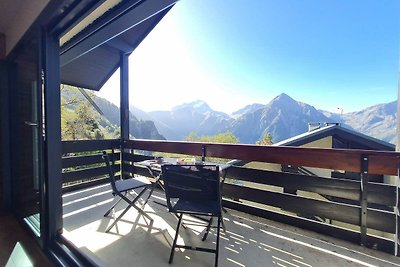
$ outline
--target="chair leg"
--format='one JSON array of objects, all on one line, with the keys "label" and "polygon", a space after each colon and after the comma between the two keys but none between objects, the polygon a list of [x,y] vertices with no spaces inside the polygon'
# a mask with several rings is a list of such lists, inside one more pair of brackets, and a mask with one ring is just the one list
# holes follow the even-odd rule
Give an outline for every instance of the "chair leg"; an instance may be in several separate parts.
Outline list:
[{"label": "chair leg", "polygon": [[179,230],[183,215],[182,213],[179,217],[178,224],[176,230],[176,232],[173,243],[170,256],[169,260],[169,264],[171,264],[172,263],[175,251],[175,248],[179,233]]},{"label": "chair leg", "polygon": [[132,206],[130,205],[128,205],[125,209],[114,221],[106,230],[105,232],[109,232],[116,224],[126,213]]},{"label": "chair leg", "polygon": [[155,188],[156,184],[155,182],[151,187],[151,189],[147,197],[142,206],[142,208],[144,208],[152,194]]},{"label": "chair leg", "polygon": [[225,224],[223,219],[223,215],[221,213],[221,223],[223,231],[226,232],[226,229]]},{"label": "chair leg", "polygon": [[109,232],[112,228],[127,212],[131,207],[135,208],[140,214],[152,221],[153,219],[148,215],[141,209],[135,205],[135,202],[142,196],[146,189],[143,189],[133,201],[131,201],[125,196],[121,194],[122,195],[118,195],[129,204],[125,209],[114,221],[106,230],[105,232]]},{"label": "chair leg", "polygon": [[121,196],[118,201],[115,202],[112,206],[104,215],[104,217],[107,217],[109,214],[115,207],[122,199]]},{"label": "chair leg", "polygon": [[142,215],[151,221],[153,221],[153,219],[140,208],[139,207],[135,205],[136,201],[144,194],[147,189],[148,188],[144,188],[137,196],[134,200],[130,201],[128,198],[124,199],[127,202],[134,208]]},{"label": "chair leg", "polygon": [[215,267],[219,266],[218,265],[219,250],[219,246],[220,230],[220,224],[222,219],[219,215],[218,220],[217,231],[216,248],[215,265]]},{"label": "chair leg", "polygon": [[213,217],[210,217],[210,219],[206,229],[206,231],[202,238],[202,241],[205,241],[207,237],[211,227],[213,221]]}]

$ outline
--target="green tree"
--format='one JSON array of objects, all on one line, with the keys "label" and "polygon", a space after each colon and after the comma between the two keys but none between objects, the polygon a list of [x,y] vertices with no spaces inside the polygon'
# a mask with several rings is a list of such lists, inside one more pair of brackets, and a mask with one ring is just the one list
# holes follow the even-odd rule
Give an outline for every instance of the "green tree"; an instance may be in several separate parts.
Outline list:
[{"label": "green tree", "polygon": [[272,139],[272,135],[269,133],[264,133],[262,137],[259,141],[256,142],[257,145],[272,145],[273,143]]},{"label": "green tree", "polygon": [[188,134],[184,139],[184,141],[194,142],[199,141],[199,139],[196,134],[195,132],[192,132]]},{"label": "green tree", "polygon": [[62,113],[64,113],[64,120],[62,125],[63,127],[62,131],[63,135],[63,139],[77,140],[88,139],[104,139],[104,135],[101,130],[99,126],[98,120],[95,112],[88,102],[82,101],[76,106],[75,112],[66,110],[64,106],[64,112],[62,109]]},{"label": "green tree", "polygon": [[195,132],[192,132],[183,139],[186,141],[198,142],[217,143],[230,143],[232,144],[239,143],[239,140],[232,132],[228,131],[227,132],[221,133],[214,135],[207,136],[205,135],[198,137]]},{"label": "green tree", "polygon": [[[75,87],[63,85],[60,87],[61,93],[61,128],[62,140],[98,139],[113,138],[119,138],[120,134],[119,127],[114,125],[104,116],[98,113],[94,107],[81,92]],[[93,100],[97,100],[93,92],[87,92],[84,94]]]}]

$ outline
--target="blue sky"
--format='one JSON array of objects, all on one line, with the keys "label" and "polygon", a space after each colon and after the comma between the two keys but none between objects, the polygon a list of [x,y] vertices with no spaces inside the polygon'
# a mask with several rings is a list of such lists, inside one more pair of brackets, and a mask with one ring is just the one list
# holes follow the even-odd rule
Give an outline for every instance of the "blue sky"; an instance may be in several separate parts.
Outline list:
[{"label": "blue sky", "polygon": [[[256,0],[252,1],[238,0],[180,0],[130,57],[130,102],[144,110],[165,110],[182,103],[202,99],[209,103],[213,109],[230,113],[248,104],[257,103],[266,104],[277,95],[283,92],[298,100],[326,110],[337,111],[336,107],[342,107],[345,112],[355,111],[372,105],[396,100],[399,63],[399,25],[400,1],[394,0],[300,0]],[[118,104],[118,73],[100,90],[100,95]]]}]

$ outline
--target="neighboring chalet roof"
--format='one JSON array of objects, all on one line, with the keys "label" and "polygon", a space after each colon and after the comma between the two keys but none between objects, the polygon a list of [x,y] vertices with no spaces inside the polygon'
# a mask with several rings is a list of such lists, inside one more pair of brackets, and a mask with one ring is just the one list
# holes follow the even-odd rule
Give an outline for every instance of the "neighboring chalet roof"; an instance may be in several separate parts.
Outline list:
[{"label": "neighboring chalet roof", "polygon": [[342,127],[339,125],[330,125],[324,127],[301,134],[282,141],[272,145],[277,146],[299,146],[321,139],[326,137],[331,136],[362,145],[364,149],[376,150],[393,151],[395,150],[395,145],[372,137],[347,128]]},{"label": "neighboring chalet roof", "polygon": [[61,46],[60,60],[61,72],[61,83],[98,91],[111,76],[120,67],[120,53],[131,54],[151,31],[174,5],[177,0],[162,0],[164,1],[153,0],[141,1],[123,1],[113,7],[96,19],[75,35]]}]

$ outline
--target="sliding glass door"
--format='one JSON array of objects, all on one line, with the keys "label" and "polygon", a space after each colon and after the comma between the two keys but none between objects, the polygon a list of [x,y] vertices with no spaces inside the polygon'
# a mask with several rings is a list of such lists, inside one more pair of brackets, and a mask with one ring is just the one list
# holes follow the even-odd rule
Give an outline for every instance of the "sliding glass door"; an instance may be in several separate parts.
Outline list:
[{"label": "sliding glass door", "polygon": [[42,205],[42,186],[43,182],[42,151],[43,142],[42,103],[42,78],[40,62],[40,38],[35,38],[24,42],[20,46],[16,58],[13,60],[16,64],[16,78],[13,82],[13,86],[11,104],[12,115],[11,128],[11,149],[12,161],[11,165],[13,196],[13,208],[18,217],[22,219],[32,230],[35,235],[40,239],[41,235]]}]

